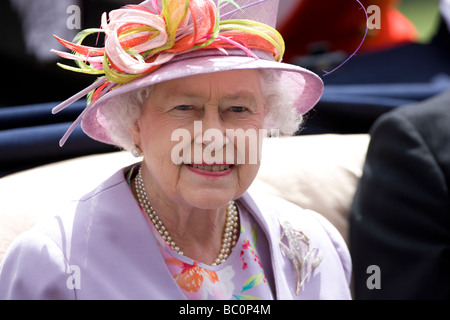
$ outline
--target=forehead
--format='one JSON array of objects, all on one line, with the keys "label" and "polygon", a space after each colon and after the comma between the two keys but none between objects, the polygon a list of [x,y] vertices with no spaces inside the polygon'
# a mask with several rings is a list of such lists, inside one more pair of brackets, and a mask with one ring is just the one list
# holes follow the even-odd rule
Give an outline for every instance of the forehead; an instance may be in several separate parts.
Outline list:
[{"label": "forehead", "polygon": [[192,76],[168,81],[157,84],[154,89],[161,94],[172,96],[202,96],[214,94],[218,94],[222,96],[247,98],[256,97],[261,95],[261,74],[256,70],[238,70],[231,71],[212,73]]}]

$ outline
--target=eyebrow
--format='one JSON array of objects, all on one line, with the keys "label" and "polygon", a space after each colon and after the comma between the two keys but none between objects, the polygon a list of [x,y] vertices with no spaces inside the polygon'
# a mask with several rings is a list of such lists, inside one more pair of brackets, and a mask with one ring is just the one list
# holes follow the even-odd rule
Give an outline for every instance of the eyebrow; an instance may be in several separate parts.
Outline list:
[{"label": "eyebrow", "polygon": [[[234,101],[244,99],[255,101],[257,101],[256,100],[258,96],[257,94],[249,90],[242,90],[234,93],[229,94],[225,94],[225,95],[221,97],[221,100],[226,101]],[[171,96],[176,98],[181,97],[183,97],[195,99],[199,99],[204,97],[202,94],[194,92],[183,92],[175,89],[172,93]]]},{"label": "eyebrow", "polygon": [[259,96],[255,93],[250,91],[241,91],[236,93],[228,95],[225,95],[224,100],[229,100],[233,101],[234,100],[238,100],[243,98],[245,99],[249,99],[256,100],[257,96]]}]

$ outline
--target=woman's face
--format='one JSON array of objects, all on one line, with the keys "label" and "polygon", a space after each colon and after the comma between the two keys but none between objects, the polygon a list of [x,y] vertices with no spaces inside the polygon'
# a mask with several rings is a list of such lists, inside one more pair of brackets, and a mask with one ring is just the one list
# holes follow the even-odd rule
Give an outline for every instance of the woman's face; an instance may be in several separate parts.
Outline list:
[{"label": "woman's face", "polygon": [[260,73],[254,70],[213,73],[158,83],[153,89],[143,109],[143,113],[137,124],[131,131],[134,142],[143,150],[143,174],[150,197],[166,200],[181,206],[205,209],[215,209],[240,196],[245,192],[255,178],[259,168],[260,136],[265,114],[264,101],[260,83]]}]

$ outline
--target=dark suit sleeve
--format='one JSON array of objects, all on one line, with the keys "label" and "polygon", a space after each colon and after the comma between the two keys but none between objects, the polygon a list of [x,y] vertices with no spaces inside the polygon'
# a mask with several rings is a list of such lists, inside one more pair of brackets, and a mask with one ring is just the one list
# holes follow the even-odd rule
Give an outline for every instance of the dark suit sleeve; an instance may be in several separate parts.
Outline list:
[{"label": "dark suit sleeve", "polygon": [[[449,136],[449,132],[440,132],[438,127],[433,128],[433,122],[420,119],[424,126],[419,126],[402,112],[394,112],[382,118],[376,123],[371,133],[372,138],[363,172],[351,210],[350,231],[351,251],[354,267],[354,293],[356,299],[450,299],[450,218],[448,181],[442,170],[442,165],[436,156],[442,152],[438,148],[450,147],[448,143],[436,147],[427,133],[432,132]],[[367,268],[373,264],[379,267],[380,289],[369,289],[366,282],[372,274]]]}]

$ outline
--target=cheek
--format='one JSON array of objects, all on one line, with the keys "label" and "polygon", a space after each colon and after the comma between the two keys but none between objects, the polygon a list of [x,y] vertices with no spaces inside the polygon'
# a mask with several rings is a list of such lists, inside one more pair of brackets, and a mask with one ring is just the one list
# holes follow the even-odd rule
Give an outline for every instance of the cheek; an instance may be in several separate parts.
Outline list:
[{"label": "cheek", "polygon": [[244,129],[247,128],[251,128],[258,129],[263,128],[265,117],[265,112],[263,108],[259,107],[257,110],[250,114],[246,114],[240,115],[239,114],[232,116],[233,115],[228,116],[230,117],[229,121],[231,126],[235,128],[240,128]]},{"label": "cheek", "polygon": [[161,150],[166,147],[170,147],[171,142],[172,128],[176,125],[171,123],[170,119],[162,114],[152,111],[144,112],[138,123],[140,132],[140,136],[142,148],[152,150]]},{"label": "cheek", "polygon": [[143,150],[145,162],[149,168],[153,168],[153,175],[159,175],[161,180],[173,180],[179,175],[180,165],[180,156],[183,157],[186,145],[192,145],[192,131],[190,127],[186,128],[183,122],[166,116],[162,114],[153,113],[151,118],[148,119],[144,116],[140,121],[140,135],[142,143],[141,149]]},{"label": "cheek", "polygon": [[263,138],[267,136],[267,130],[263,130],[264,118],[262,117],[253,117],[244,122],[243,121],[242,126],[235,127],[234,130],[227,131],[227,136],[231,144],[226,148],[233,148],[235,156],[234,160],[236,164],[255,166],[259,166]]},{"label": "cheek", "polygon": [[149,125],[143,131],[141,129],[143,141],[143,161],[149,175],[152,187],[151,188],[154,192],[156,191],[160,192],[161,190],[166,194],[172,194],[175,192],[180,173],[180,167],[175,164],[172,160],[172,150],[177,142],[172,142],[171,139],[172,130],[168,130],[167,127],[155,125],[156,126]]},{"label": "cheek", "polygon": [[[159,123],[149,121],[140,126],[141,148],[143,152],[143,160],[147,166],[152,175],[156,178],[155,175],[160,177],[155,180],[166,180],[171,174],[174,168],[170,158],[172,141],[170,141],[171,135],[169,131],[162,126],[160,128]],[[166,172],[166,174],[162,176],[158,176],[158,171]],[[155,167],[159,169],[154,171]]]},{"label": "cheek", "polygon": [[235,197],[237,198],[243,195],[248,189],[255,179],[258,173],[260,165],[259,164],[248,164],[242,165],[237,167],[237,178],[238,176],[237,184],[236,193]]}]

